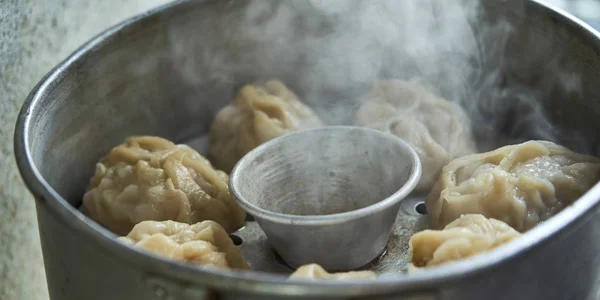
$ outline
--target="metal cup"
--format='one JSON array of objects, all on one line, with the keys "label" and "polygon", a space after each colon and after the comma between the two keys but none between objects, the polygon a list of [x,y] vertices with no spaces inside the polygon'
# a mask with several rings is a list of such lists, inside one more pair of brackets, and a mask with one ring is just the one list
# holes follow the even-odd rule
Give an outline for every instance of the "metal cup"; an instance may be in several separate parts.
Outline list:
[{"label": "metal cup", "polygon": [[414,189],[421,176],[421,164],[415,151],[404,141],[394,136],[371,129],[347,126],[333,126],[292,133],[276,138],[256,148],[243,157],[234,168],[230,177],[230,189],[237,202],[256,220],[267,236],[270,243],[288,265],[294,268],[307,263],[317,263],[329,271],[336,271],[356,269],[372,261],[384,251],[402,200]]}]

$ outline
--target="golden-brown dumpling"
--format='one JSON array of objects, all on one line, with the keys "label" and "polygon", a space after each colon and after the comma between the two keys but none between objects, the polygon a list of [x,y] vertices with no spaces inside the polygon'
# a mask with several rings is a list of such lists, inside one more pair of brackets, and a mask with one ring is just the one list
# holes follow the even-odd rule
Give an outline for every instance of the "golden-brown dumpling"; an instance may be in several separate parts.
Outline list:
[{"label": "golden-brown dumpling", "polygon": [[83,199],[83,212],[98,223],[117,234],[122,235],[129,233],[135,224],[147,220],[171,220],[191,224],[206,220],[213,220],[230,232],[242,226],[245,220],[245,212],[233,201],[228,188],[228,174],[215,170],[207,160],[187,145],[176,145],[162,138],[149,136],[141,136],[128,138],[124,143],[114,148],[97,164],[95,174]]},{"label": "golden-brown dumpling", "polygon": [[428,190],[433,186],[443,166],[453,159],[467,154],[476,153],[475,146],[470,126],[470,121],[460,106],[435,95],[415,81],[385,80],[374,84],[365,102],[358,111],[355,117],[355,125],[371,128],[390,133],[401,138],[413,147],[419,156],[422,166],[422,175],[416,190]]},{"label": "golden-brown dumpling", "polygon": [[481,215],[477,214],[470,214],[468,215],[463,215],[449,224],[442,230],[425,230],[417,233],[412,236],[409,242],[412,263],[409,267],[409,272],[414,271],[416,268],[436,266],[451,261],[463,259],[491,249],[512,240],[521,234],[503,222],[493,219],[488,219]]},{"label": "golden-brown dumpling", "polygon": [[202,265],[212,265],[216,267],[239,269],[248,269],[248,265],[244,260],[239,250],[233,243],[224,229],[217,223],[213,221],[205,221],[191,225],[172,221],[143,221],[136,225],[127,236],[118,238],[122,242],[174,260],[179,260]]},{"label": "golden-brown dumpling", "polygon": [[289,279],[316,279],[339,280],[347,280],[368,279],[372,279],[376,278],[376,273],[369,271],[355,271],[336,273],[329,273],[323,269],[320,265],[316,264],[307,264],[309,265],[304,265],[298,268],[295,272],[290,275]]},{"label": "golden-brown dumpling", "polygon": [[547,219],[580,197],[600,179],[600,162],[598,158],[575,153],[566,148],[547,141],[529,141],[524,143],[502,147],[490,152],[465,156],[454,160],[444,167],[437,184],[426,199],[427,212],[431,217],[434,228],[442,228],[463,214],[476,213],[502,221],[521,232],[528,230],[538,223]]},{"label": "golden-brown dumpling", "polygon": [[243,86],[236,96],[234,103],[223,108],[216,116],[211,126],[209,153],[211,159],[216,167],[229,173],[237,162],[247,153],[264,142],[292,131],[314,128],[322,126],[321,121],[313,111],[299,100],[296,95],[281,82],[276,80],[267,81]]}]

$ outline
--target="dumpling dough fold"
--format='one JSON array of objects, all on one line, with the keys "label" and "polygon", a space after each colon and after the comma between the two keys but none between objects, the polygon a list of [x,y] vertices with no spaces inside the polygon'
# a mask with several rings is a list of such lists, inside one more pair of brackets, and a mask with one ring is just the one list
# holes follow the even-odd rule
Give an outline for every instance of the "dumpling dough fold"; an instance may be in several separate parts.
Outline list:
[{"label": "dumpling dough fold", "polygon": [[234,201],[229,193],[228,184],[229,179],[226,173],[213,169],[209,161],[187,145],[176,145],[166,139],[150,136],[130,137],[122,144],[114,148],[97,164],[95,174],[83,199],[83,212],[98,223],[117,234],[125,235],[139,222],[147,220],[171,220],[191,224],[206,220],[213,220],[230,232],[235,230],[244,224],[246,213]]},{"label": "dumpling dough fold", "polygon": [[376,273],[369,271],[354,271],[335,273],[329,273],[323,269],[320,265],[316,264],[307,264],[309,265],[304,265],[298,268],[295,272],[290,275],[289,279],[314,279],[337,280],[353,280],[368,279],[372,279],[376,278]]},{"label": "dumpling dough fold", "polygon": [[201,265],[210,265],[221,268],[248,269],[248,265],[244,260],[239,250],[233,243],[226,232],[218,223],[211,221],[205,221],[191,225],[172,221],[143,221],[135,226],[127,236],[118,238],[122,242],[171,259],[189,262]]},{"label": "dumpling dough fold", "polygon": [[443,230],[425,230],[417,233],[412,236],[409,243],[412,264],[408,266],[411,273],[421,267],[430,267],[439,265],[448,262],[463,259],[491,249],[508,242],[519,236],[521,234],[503,222],[493,219],[488,219],[481,215],[477,214],[464,215],[447,225]]},{"label": "dumpling dough fold", "polygon": [[442,228],[463,214],[481,214],[504,222],[520,232],[524,232],[540,222],[546,220],[577,199],[600,180],[600,159],[575,153],[566,148],[548,141],[529,141],[521,144],[505,146],[489,152],[465,156],[454,160],[444,167],[438,181],[426,200],[426,205],[434,228]]},{"label": "dumpling dough fold", "polygon": [[300,101],[297,96],[280,81],[276,80],[271,80],[265,82],[252,84],[243,86],[236,96],[235,101],[218,112],[211,126],[209,142],[209,156],[217,168],[229,173],[240,159],[251,150],[265,142],[289,132],[320,127],[322,123],[318,116],[307,106]]},{"label": "dumpling dough fold", "polygon": [[422,168],[422,175],[416,189],[428,191],[434,184],[443,166],[454,158],[475,152],[475,144],[472,136],[470,121],[460,106],[435,95],[416,81],[384,80],[375,83],[365,101],[356,114],[354,125],[367,127],[393,134],[401,138],[413,147],[421,160]]}]

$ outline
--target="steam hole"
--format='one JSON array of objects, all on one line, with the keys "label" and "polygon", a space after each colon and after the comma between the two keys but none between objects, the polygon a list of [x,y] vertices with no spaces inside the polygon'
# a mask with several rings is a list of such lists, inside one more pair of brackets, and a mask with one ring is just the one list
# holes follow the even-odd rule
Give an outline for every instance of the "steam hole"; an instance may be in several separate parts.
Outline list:
[{"label": "steam hole", "polygon": [[424,202],[419,202],[415,207],[416,212],[422,215],[426,215],[427,213],[427,211],[426,206]]},{"label": "steam hole", "polygon": [[243,242],[243,241],[239,236],[232,234],[228,236],[230,237],[230,238],[234,244],[234,245],[238,246],[242,244]]}]

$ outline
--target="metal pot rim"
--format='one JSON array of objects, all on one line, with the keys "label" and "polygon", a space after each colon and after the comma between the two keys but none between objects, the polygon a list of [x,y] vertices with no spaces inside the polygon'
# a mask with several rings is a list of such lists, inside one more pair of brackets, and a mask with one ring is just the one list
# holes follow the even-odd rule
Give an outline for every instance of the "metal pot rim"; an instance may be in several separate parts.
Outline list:
[{"label": "metal pot rim", "polygon": [[[203,286],[233,290],[275,294],[334,295],[384,294],[434,288],[490,271],[506,261],[515,258],[536,247],[543,247],[543,243],[572,223],[579,222],[584,215],[600,202],[600,183],[596,185],[574,203],[555,216],[524,234],[526,238],[522,238],[467,260],[449,263],[440,267],[408,276],[401,273],[391,276],[384,276],[375,281],[351,282],[288,280],[283,276],[253,271],[240,272],[196,267],[158,257],[124,245],[115,240],[115,235],[85,216],[72,206],[51,187],[34,164],[29,141],[32,116],[43,113],[37,104],[53,90],[56,80],[71,72],[76,62],[84,58],[88,53],[96,51],[116,37],[117,33],[147,19],[157,16],[178,6],[191,5],[193,0],[180,0],[156,8],[126,20],[102,32],[84,44],[49,72],[34,88],[25,101],[18,116],[14,134],[14,149],[16,161],[23,180],[36,199],[38,206],[45,206],[56,218],[75,231],[122,260],[138,267],[151,276],[158,274],[176,279],[182,282],[192,282]],[[531,4],[546,10],[555,17],[566,21],[582,30],[600,50],[600,34],[587,24],[563,10],[537,0],[531,0]]]}]

